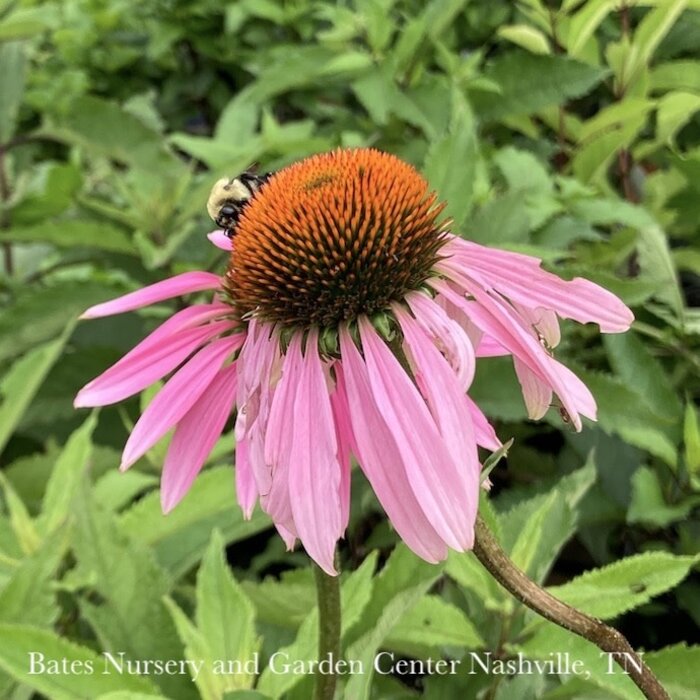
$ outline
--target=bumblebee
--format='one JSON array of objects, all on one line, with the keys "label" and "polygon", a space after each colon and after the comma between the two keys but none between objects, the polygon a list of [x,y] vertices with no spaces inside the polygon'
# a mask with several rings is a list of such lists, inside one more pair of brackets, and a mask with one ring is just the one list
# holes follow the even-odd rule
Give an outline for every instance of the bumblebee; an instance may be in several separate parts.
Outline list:
[{"label": "bumblebee", "polygon": [[249,170],[247,170],[233,179],[223,178],[217,181],[211,191],[207,204],[207,210],[210,216],[230,239],[235,235],[235,228],[244,209],[250,200],[270,178],[271,173],[257,174]]}]

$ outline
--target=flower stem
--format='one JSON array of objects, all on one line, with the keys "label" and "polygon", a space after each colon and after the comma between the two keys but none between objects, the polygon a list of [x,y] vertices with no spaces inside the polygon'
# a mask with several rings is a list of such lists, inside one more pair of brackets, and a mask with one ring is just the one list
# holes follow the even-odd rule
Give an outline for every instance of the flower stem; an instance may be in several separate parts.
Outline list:
[{"label": "flower stem", "polygon": [[336,663],[340,658],[341,609],[339,576],[331,576],[325,573],[321,568],[314,564],[313,566],[317,591],[317,596],[319,615],[319,634],[318,661],[330,659],[330,669],[328,673],[317,673],[315,683],[314,700],[333,700],[337,679],[335,671]]},{"label": "flower stem", "polygon": [[670,697],[658,680],[620,632],[597,619],[583,613],[554,597],[526,576],[509,558],[501,547],[483,519],[478,514],[476,523],[474,553],[481,563],[497,581],[519,601],[548,620],[588,640],[613,657],[649,700],[670,700]]}]

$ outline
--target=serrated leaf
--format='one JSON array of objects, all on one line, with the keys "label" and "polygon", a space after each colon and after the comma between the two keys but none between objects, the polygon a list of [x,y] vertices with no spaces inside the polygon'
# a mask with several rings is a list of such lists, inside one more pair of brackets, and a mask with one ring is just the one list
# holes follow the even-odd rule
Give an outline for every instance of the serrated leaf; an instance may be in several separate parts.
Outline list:
[{"label": "serrated leaf", "polygon": [[68,533],[64,530],[55,533],[44,541],[41,547],[23,560],[0,591],[0,621],[7,623],[15,623],[30,624],[43,627],[51,627],[59,613],[59,608],[56,602],[53,579],[67,549],[68,543]]},{"label": "serrated leaf", "polygon": [[72,332],[74,324],[70,324],[59,338],[36,348],[14,363],[0,381],[0,454],[22,418],[25,411],[33,399],[51,368],[58,359],[66,343]]},{"label": "serrated leaf", "polygon": [[[219,533],[215,531],[198,573],[197,584],[197,600],[196,617],[197,627],[201,632],[213,658],[246,660],[253,658],[259,646],[255,629],[255,609],[225,564],[224,555],[224,543]],[[225,690],[252,687],[253,677],[242,674],[232,674],[223,677]]]},{"label": "serrated leaf", "polygon": [[[0,667],[18,681],[25,684],[53,700],[92,700],[99,695],[115,691],[142,693],[147,694],[156,692],[153,684],[146,677],[129,674],[103,674],[102,659],[91,650],[68,641],[47,630],[26,625],[0,623]],[[36,673],[31,673],[32,668],[28,661],[32,653],[42,654],[46,664],[50,659],[59,664],[63,658],[69,664],[74,663],[76,672],[53,674],[41,672],[38,665],[39,657],[33,657],[36,661]],[[77,673],[79,668],[87,672]]]},{"label": "serrated leaf", "polygon": [[467,103],[456,93],[453,98],[453,112],[448,133],[433,142],[428,153],[424,166],[424,173],[430,184],[438,193],[441,200],[448,203],[444,214],[454,219],[454,226],[456,230],[460,229],[471,208],[477,152],[475,128],[473,116]]},{"label": "serrated leaf", "polygon": [[[112,515],[103,511],[85,496],[76,502],[76,526],[73,549],[81,571],[94,582],[92,586],[103,602],[97,603],[85,596],[80,602],[82,614],[94,629],[103,648],[116,654],[124,652],[126,658],[176,660],[182,659],[182,649],[172,621],[161,598],[169,592],[171,583],[166,574],[154,560],[152,553],[144,547],[141,538],[131,539],[125,535]],[[176,693],[178,697],[187,698],[194,696],[190,686],[181,686],[176,676],[160,675],[154,679],[166,696]]]},{"label": "serrated leaf", "polygon": [[165,517],[162,513],[159,493],[155,491],[147,495],[121,516],[120,522],[125,532],[153,548],[158,561],[177,578],[200,559],[214,528],[221,530],[225,543],[231,543],[244,539],[270,527],[270,522],[266,515],[257,510],[249,521],[244,519],[236,503],[233,470],[228,466],[208,469],[199,476],[183,501]]},{"label": "serrated leaf", "polygon": [[[541,56],[516,51],[503,55],[484,70],[484,77],[497,83],[501,89],[501,94],[478,92],[472,93],[471,100],[479,116],[486,120],[496,120],[510,115],[531,114],[543,108],[564,103],[566,100],[584,95],[607,75],[607,71],[568,59],[557,56]],[[547,80],[541,79],[546,74]]]},{"label": "serrated leaf", "polygon": [[38,521],[38,527],[46,534],[50,533],[62,525],[71,513],[73,501],[86,468],[92,452],[92,445],[91,438],[97,423],[97,413],[93,411],[80,428],[73,433],[67,442],[56,462],[48,482],[44,496],[41,515]]},{"label": "serrated leaf", "polygon": [[564,585],[547,588],[550,593],[561,600],[587,613],[603,619],[610,619],[646,603],[652,598],[674,587],[685,578],[698,559],[692,556],[678,556],[665,552],[657,551],[631,556],[604,567],[587,572]]}]

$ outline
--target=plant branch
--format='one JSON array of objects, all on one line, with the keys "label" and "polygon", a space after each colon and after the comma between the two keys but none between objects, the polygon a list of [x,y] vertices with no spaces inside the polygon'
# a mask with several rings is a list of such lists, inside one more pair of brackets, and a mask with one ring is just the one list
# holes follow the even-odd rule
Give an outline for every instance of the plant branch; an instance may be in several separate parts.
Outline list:
[{"label": "plant branch", "polygon": [[341,609],[340,596],[340,583],[339,576],[330,576],[315,564],[313,566],[316,584],[319,615],[319,634],[318,661],[330,660],[328,673],[317,672],[315,681],[314,700],[333,700],[337,679],[335,670],[337,662],[340,658]]},{"label": "plant branch", "polygon": [[526,576],[508,557],[480,515],[476,520],[474,553],[482,564],[500,584],[522,603],[548,620],[586,639],[614,658],[649,700],[671,700],[669,696],[652,672],[619,631],[557,599]]}]

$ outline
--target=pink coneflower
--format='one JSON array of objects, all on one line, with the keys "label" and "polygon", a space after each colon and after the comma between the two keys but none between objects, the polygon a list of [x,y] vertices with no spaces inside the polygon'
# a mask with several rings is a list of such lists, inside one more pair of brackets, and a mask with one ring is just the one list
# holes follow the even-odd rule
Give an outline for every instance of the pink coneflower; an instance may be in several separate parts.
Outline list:
[{"label": "pink coneflower", "polygon": [[477,445],[494,451],[501,445],[488,421],[468,395],[477,356],[512,355],[530,417],[540,418],[555,399],[566,419],[580,430],[582,415],[595,420],[596,404],[587,387],[552,355],[559,338],[558,316],[598,324],[604,333],[628,329],[634,316],[616,296],[583,278],[567,282],[541,269],[537,258],[488,248],[451,236],[439,221],[441,209],[424,179],[413,168],[390,155],[368,148],[319,154],[276,173],[246,207],[231,243],[220,233],[210,236],[217,244],[233,248],[225,277],[203,272],[187,272],[89,309],[82,317],[94,318],[128,311],[188,293],[206,290],[218,292],[215,300],[177,312],[122,359],[79,392],[75,406],[100,406],[120,401],[173,373],[136,424],[124,449],[121,469],[128,468],[174,427],[162,475],[162,506],[167,513],[185,495],[222,431],[232,411],[236,411],[236,479],[239,504],[248,517],[258,500],[290,548],[298,537],[311,557],[328,573],[334,573],[334,550],[348,523],[351,455],[356,459],[399,535],[416,554],[433,563],[445,558],[449,548],[461,551],[471,548],[481,479]]}]

